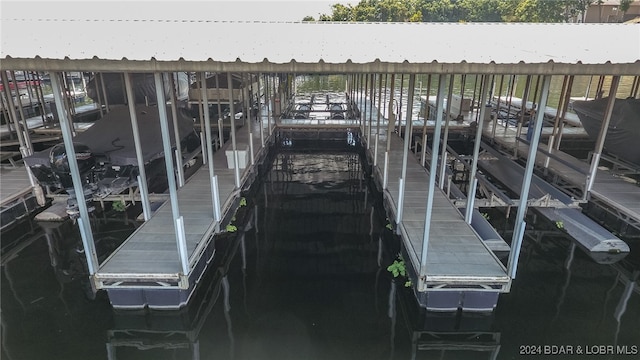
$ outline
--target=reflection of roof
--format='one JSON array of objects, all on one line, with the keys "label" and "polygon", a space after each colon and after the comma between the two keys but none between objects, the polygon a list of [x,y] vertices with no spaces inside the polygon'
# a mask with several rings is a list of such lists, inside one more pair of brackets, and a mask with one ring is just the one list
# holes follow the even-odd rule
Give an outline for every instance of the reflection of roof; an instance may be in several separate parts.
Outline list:
[{"label": "reflection of roof", "polygon": [[[106,3],[92,3],[92,12],[71,7],[50,14],[39,8],[33,10],[19,2],[3,3],[2,28],[19,28],[21,32],[1,37],[0,54],[5,67],[18,69],[31,68],[75,70],[80,67],[87,70],[113,69],[113,61],[118,61],[118,70],[158,70],[179,68],[191,71],[211,71],[214,64],[219,71],[272,71],[319,72],[384,71],[446,72],[452,70],[484,73],[494,71],[485,64],[503,65],[502,70],[527,69],[520,63],[544,65],[530,67],[530,72],[540,73],[541,69],[561,74],[580,73],[597,63],[600,74],[637,74],[640,49],[640,29],[634,26],[615,24],[458,23],[400,23],[230,22],[191,18],[183,12],[175,12],[175,2],[154,2],[153,17],[122,11],[101,16],[98,8]],[[195,13],[207,2],[184,5]],[[624,47],[611,39],[625,39]],[[557,64],[571,64],[568,69]],[[368,68],[362,68],[362,64],[370,64]],[[476,68],[469,64],[483,64]]]},{"label": "reflection of roof", "polygon": [[635,18],[624,22],[625,24],[640,23],[640,16],[638,16]]}]

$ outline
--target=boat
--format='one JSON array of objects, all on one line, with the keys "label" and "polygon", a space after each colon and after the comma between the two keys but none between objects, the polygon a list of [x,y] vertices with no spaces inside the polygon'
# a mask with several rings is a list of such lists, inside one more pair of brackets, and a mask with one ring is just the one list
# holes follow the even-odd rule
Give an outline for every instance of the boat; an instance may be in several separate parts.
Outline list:
[{"label": "boat", "polygon": [[[604,148],[606,152],[634,165],[640,168],[640,146],[637,145],[640,138],[640,99],[629,98],[625,99],[616,99],[614,105],[604,144]],[[573,109],[578,116],[586,132],[592,140],[596,141],[600,132],[605,111],[609,99],[605,97],[600,99],[588,101],[573,101]]]},{"label": "boat", "polygon": [[[137,185],[137,179],[140,164],[137,159],[129,111],[128,106],[114,106],[112,110],[86,130],[78,134],[74,139],[74,146],[80,174],[83,183],[85,200],[89,203],[95,195],[102,198],[112,194],[118,194]],[[40,185],[46,188],[48,194],[66,192],[69,196],[67,203],[67,213],[72,216],[77,215],[77,203],[64,144],[60,143],[49,148],[24,158],[24,163],[29,166]],[[165,177],[163,144],[157,106],[136,105],[136,110],[143,160],[148,181]],[[184,165],[194,158],[201,150],[201,140],[194,129],[194,120],[185,108],[178,108],[177,124],[180,137],[180,145]],[[167,106],[167,115],[172,149],[177,149],[172,123],[171,107]]]}]

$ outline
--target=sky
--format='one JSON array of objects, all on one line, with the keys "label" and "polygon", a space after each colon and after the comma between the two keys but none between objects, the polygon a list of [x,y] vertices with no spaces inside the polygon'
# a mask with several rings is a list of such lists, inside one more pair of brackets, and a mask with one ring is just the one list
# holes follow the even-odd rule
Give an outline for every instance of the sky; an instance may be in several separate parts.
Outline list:
[{"label": "sky", "polygon": [[[44,17],[56,14],[60,16],[68,16],[76,11],[81,11],[83,17],[92,18],[107,18],[111,17],[126,18],[139,18],[143,16],[153,19],[155,11],[166,5],[178,12],[183,9],[181,17],[185,19],[211,20],[248,21],[300,21],[306,16],[311,16],[317,20],[321,14],[331,14],[331,5],[336,3],[356,5],[360,0],[206,0],[187,1],[171,0],[145,0],[123,1],[88,0],[69,0],[65,1],[55,0],[20,0],[34,3],[33,11],[41,12]],[[14,0],[0,0],[0,5],[4,7]],[[101,8],[99,11],[91,11],[93,3],[93,9]]]}]

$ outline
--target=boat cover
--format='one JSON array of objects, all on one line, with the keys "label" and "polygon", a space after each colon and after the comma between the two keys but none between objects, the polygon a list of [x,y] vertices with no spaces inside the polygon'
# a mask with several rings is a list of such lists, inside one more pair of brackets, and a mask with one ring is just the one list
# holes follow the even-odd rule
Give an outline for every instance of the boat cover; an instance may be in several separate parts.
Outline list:
[{"label": "boat cover", "polygon": [[[640,166],[640,99],[627,98],[629,99],[616,99],[605,139],[604,147],[606,151],[617,156],[622,159]],[[608,97],[595,100],[587,101],[574,101],[573,108],[577,114],[590,138],[595,141],[599,135],[606,107],[608,102]]]},{"label": "boat cover", "polygon": [[[88,146],[96,156],[105,156],[112,165],[138,165],[128,106],[117,106],[84,132],[78,134],[74,139],[74,143],[80,143]],[[157,106],[136,105],[136,111],[142,151],[145,164],[164,156],[161,131]],[[182,139],[193,132],[193,120],[183,109],[178,108],[178,130]],[[28,166],[40,165],[49,166],[49,154],[50,148],[23,159]],[[166,107],[171,143],[174,148],[175,140],[173,133],[172,116],[170,106]]]}]

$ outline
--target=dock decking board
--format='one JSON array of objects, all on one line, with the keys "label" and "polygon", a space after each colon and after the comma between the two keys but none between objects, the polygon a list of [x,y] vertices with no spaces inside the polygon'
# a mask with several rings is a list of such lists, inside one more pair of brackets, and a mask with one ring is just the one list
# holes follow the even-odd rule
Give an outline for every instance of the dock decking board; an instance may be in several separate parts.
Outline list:
[{"label": "dock decking board", "polygon": [[[485,245],[476,233],[464,220],[459,212],[440,189],[435,189],[427,261],[427,284],[445,281],[462,286],[469,285],[491,285],[500,284],[505,286],[510,282],[504,267]],[[403,238],[406,250],[414,253],[410,254],[414,269],[420,265],[415,261],[421,257],[428,186],[428,174],[411,152],[407,164],[402,224],[406,234]],[[401,173],[403,149],[403,140],[395,136],[390,136],[391,150],[389,157],[388,190],[385,195],[389,202],[393,203],[393,211],[397,213],[398,199],[399,177]],[[386,141],[380,141],[375,175],[381,183],[384,169],[384,152],[379,149],[386,149]],[[372,157],[374,152],[373,144],[369,151]]]},{"label": "dock decking board", "polygon": [[6,167],[0,167],[0,205],[6,205],[6,204],[14,201],[24,195],[31,193],[32,189],[29,180],[26,168],[22,166],[14,167]]}]

